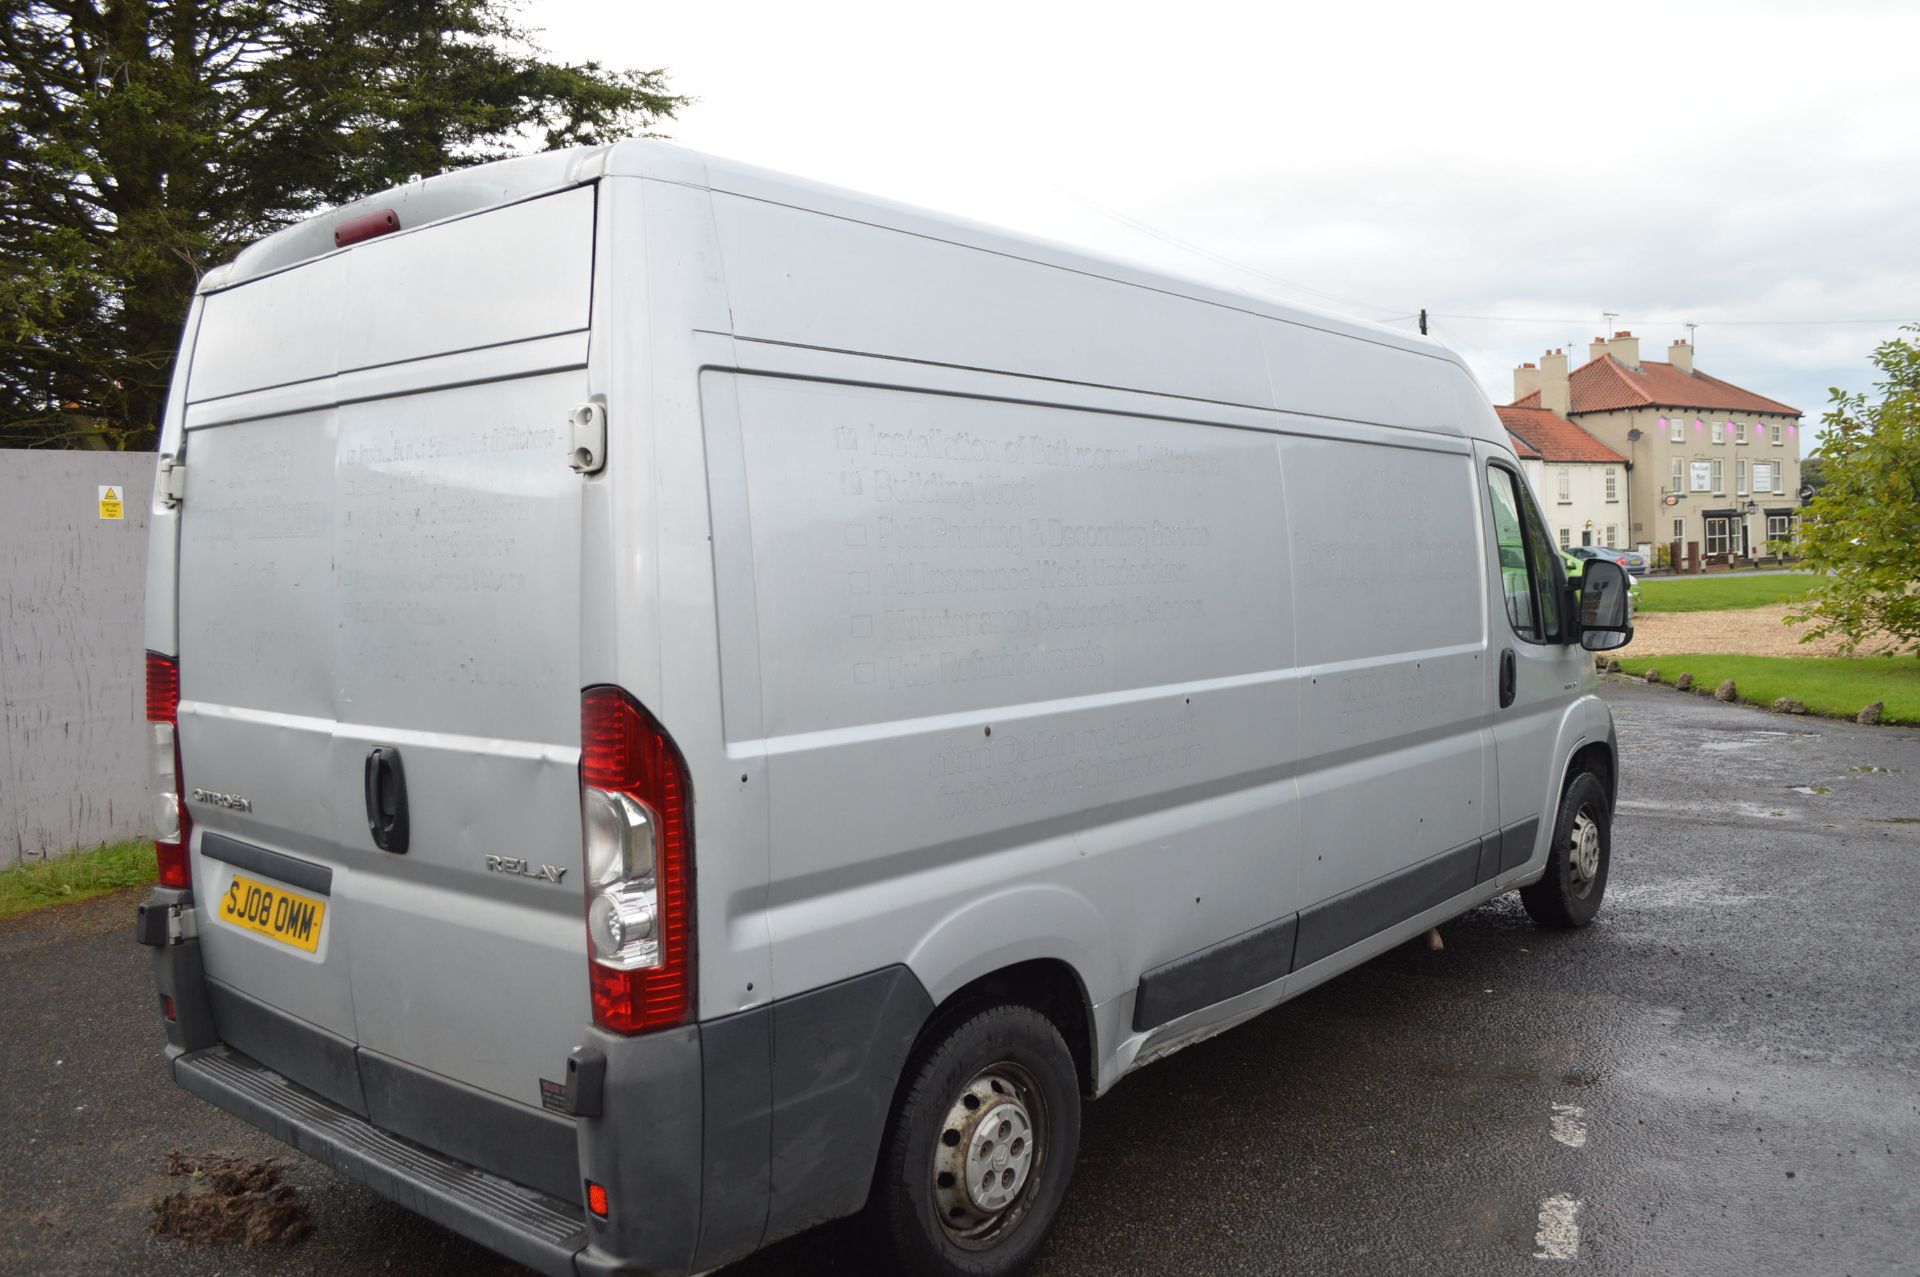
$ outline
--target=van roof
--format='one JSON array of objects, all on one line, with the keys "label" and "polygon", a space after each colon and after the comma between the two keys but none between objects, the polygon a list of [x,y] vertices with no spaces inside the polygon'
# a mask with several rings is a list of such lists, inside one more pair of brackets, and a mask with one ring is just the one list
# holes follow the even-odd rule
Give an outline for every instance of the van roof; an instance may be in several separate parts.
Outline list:
[{"label": "van roof", "polygon": [[470,167],[400,185],[314,216],[255,242],[228,264],[207,272],[198,289],[209,293],[337,251],[332,233],[341,222],[376,210],[393,210],[404,231],[464,216],[612,175],[652,178],[784,204],[1059,267],[1460,362],[1457,356],[1437,341],[1368,321],[1133,265],[1049,241],[720,158],[655,140],[632,139],[608,145],[557,150]]}]

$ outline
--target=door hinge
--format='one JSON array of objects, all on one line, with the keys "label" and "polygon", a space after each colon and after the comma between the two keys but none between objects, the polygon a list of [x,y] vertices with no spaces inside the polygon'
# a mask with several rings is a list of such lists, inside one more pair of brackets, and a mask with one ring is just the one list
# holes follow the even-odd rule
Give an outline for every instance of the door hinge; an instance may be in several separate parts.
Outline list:
[{"label": "door hinge", "polygon": [[183,502],[186,477],[186,465],[171,456],[164,456],[160,459],[158,481],[162,504],[167,508],[177,507]]},{"label": "door hinge", "polygon": [[576,472],[584,474],[597,472],[605,466],[606,432],[606,413],[604,404],[589,401],[576,405],[570,413],[568,435],[569,464]]}]

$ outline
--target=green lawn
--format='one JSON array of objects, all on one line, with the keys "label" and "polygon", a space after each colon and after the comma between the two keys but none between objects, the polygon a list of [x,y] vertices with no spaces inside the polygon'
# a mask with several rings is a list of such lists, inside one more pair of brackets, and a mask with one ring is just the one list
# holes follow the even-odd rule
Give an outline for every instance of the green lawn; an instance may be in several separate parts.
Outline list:
[{"label": "green lawn", "polygon": [[1920,723],[1920,661],[1911,656],[1850,658],[1832,657],[1763,657],[1715,654],[1711,655],[1672,655],[1622,660],[1623,671],[1640,676],[1650,667],[1658,668],[1662,682],[1670,684],[1682,673],[1692,673],[1696,690],[1709,694],[1729,677],[1734,679],[1740,700],[1767,706],[1784,695],[1802,701],[1811,712],[1852,719],[1864,705],[1879,699],[1885,703],[1883,722]]},{"label": "green lawn", "polygon": [[1654,578],[1641,580],[1638,610],[1644,612],[1687,612],[1750,608],[1795,600],[1819,584],[1822,578],[1814,574],[1770,575],[1727,574],[1707,577]]},{"label": "green lawn", "polygon": [[72,902],[124,888],[153,882],[157,875],[154,847],[150,840],[135,840],[75,853],[56,859],[26,863],[0,871],[0,919],[48,905]]}]

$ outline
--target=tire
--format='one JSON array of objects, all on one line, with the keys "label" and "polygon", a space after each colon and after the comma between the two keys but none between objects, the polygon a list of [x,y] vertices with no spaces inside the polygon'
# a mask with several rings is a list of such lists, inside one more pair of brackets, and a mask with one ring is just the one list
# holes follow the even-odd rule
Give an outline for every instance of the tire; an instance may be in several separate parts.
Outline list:
[{"label": "tire", "polygon": [[1520,897],[1529,915],[1542,927],[1565,929],[1587,926],[1598,913],[1604,895],[1610,863],[1611,805],[1603,782],[1594,773],[1582,771],[1567,785],[1560,805],[1544,874],[1538,882],[1520,889]]},{"label": "tire", "polygon": [[1080,1131],[1080,1082],[1071,1054],[1051,1021],[1030,1007],[1003,1004],[965,1012],[929,1038],[911,1065],[888,1127],[867,1218],[868,1230],[886,1270],[919,1277],[1013,1277],[1029,1268],[1056,1219],[1074,1170]]}]

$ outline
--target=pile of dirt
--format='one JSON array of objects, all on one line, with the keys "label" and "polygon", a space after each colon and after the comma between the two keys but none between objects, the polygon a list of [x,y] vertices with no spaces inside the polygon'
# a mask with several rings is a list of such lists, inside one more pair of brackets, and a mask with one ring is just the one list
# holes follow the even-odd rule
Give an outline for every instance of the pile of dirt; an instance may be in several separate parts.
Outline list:
[{"label": "pile of dirt", "polygon": [[294,1188],[281,1182],[283,1165],[275,1160],[250,1161],[218,1156],[195,1158],[173,1150],[166,1155],[165,1168],[167,1175],[191,1178],[194,1187],[159,1198],[152,1203],[154,1233],[193,1244],[288,1245],[310,1234],[312,1226],[305,1207],[297,1201]]}]

